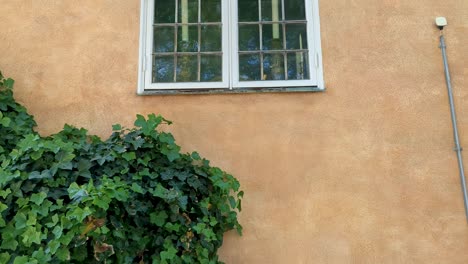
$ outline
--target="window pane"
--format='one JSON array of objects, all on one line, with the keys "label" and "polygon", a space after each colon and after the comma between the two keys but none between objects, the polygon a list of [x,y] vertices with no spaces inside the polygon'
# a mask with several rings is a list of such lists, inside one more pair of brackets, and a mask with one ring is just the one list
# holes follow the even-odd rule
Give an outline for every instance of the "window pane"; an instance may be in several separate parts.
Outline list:
[{"label": "window pane", "polygon": [[284,61],[284,57],[282,53],[279,53],[275,54],[265,54],[263,63],[264,69],[264,75],[266,80],[285,80]]},{"label": "window pane", "polygon": [[176,71],[177,77],[177,82],[196,82],[197,80],[197,68],[198,70],[197,61],[197,55],[184,55],[182,56],[178,56],[177,59],[177,67]]},{"label": "window pane", "polygon": [[[198,30],[197,26],[179,26],[178,29],[178,42],[177,51],[180,52],[197,52],[198,50]],[[155,42],[158,37],[159,36],[155,36]]]},{"label": "window pane", "polygon": [[308,53],[306,52],[295,52],[293,53],[288,53],[287,57],[288,63],[288,67],[287,72],[289,81],[290,80],[296,80],[309,79],[308,60]]},{"label": "window pane", "polygon": [[259,50],[259,26],[257,25],[240,25],[239,28],[239,50],[243,51],[250,50]]},{"label": "window pane", "polygon": [[221,0],[201,0],[201,22],[221,22]]},{"label": "window pane", "polygon": [[240,81],[246,81],[261,80],[261,75],[260,66],[261,64],[260,59],[260,55],[258,54],[250,54],[246,55],[239,55],[239,77]]},{"label": "window pane", "polygon": [[154,70],[153,75],[153,83],[158,82],[173,82],[174,80],[174,57],[172,56],[157,56],[154,58],[153,65]]},{"label": "window pane", "polygon": [[174,31],[174,27],[155,27],[154,30],[154,46],[153,48],[154,52],[174,52],[174,37],[175,39]]},{"label": "window pane", "polygon": [[[178,22],[181,23],[197,23],[198,21],[198,0],[178,0]],[[165,1],[169,1],[171,0],[167,0]]]},{"label": "window pane", "polygon": [[[280,28],[278,29],[273,25],[269,24],[271,25],[263,25],[262,30],[262,34],[263,50],[279,50],[283,49],[283,33],[281,29],[281,25],[275,24]],[[276,39],[273,39],[273,35],[275,35]]]},{"label": "window pane", "polygon": [[221,39],[222,41],[221,32],[221,26],[201,26],[201,51],[221,51]]},{"label": "window pane", "polygon": [[203,81],[222,81],[222,60],[221,56],[213,55],[202,55],[201,58],[201,69],[200,80]]},{"label": "window pane", "polygon": [[306,25],[304,24],[288,24],[290,25],[286,25],[286,45],[287,49],[307,49],[307,38]]},{"label": "window pane", "polygon": [[259,21],[258,1],[252,0],[238,0],[238,20],[241,22],[250,22]]},{"label": "window pane", "polygon": [[155,3],[155,13],[154,22],[157,23],[175,23],[175,1],[173,0],[156,0]]},{"label": "window pane", "polygon": [[286,20],[305,20],[305,5],[304,0],[286,0],[285,3],[285,14]]},{"label": "window pane", "polygon": [[281,0],[263,0],[261,1],[262,21],[272,21],[276,22],[282,20]]}]

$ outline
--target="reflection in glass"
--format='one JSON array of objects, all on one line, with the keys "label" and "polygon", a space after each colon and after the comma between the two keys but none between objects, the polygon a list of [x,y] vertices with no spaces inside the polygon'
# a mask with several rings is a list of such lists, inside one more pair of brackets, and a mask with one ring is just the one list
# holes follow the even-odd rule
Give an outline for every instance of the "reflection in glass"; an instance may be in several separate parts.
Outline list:
[{"label": "reflection in glass", "polygon": [[174,27],[155,27],[154,30],[154,36],[156,36],[154,39],[154,46],[153,48],[154,52],[173,52],[174,50]]},{"label": "reflection in glass", "polygon": [[175,1],[167,0],[156,0],[155,3],[155,13],[154,22],[157,23],[175,23]]},{"label": "reflection in glass", "polygon": [[[178,0],[178,19],[179,23],[185,23],[183,17],[184,13],[188,15],[188,23],[197,23],[198,21],[198,0],[182,0]],[[185,1],[186,1],[187,5],[185,5]],[[167,1],[171,1],[169,0],[164,0]]]},{"label": "reflection in glass", "polygon": [[266,54],[265,53],[263,62],[264,72],[264,79],[269,80],[285,80],[284,63],[284,57],[282,53],[276,53],[274,54]]},{"label": "reflection in glass", "polygon": [[286,45],[287,49],[307,49],[307,38],[306,25],[304,24],[288,24],[290,25],[286,25]]},{"label": "reflection in glass", "polygon": [[259,1],[249,0],[238,0],[238,20],[241,22],[252,22],[259,21],[258,2]]},{"label": "reflection in glass", "polygon": [[244,55],[239,55],[239,77],[240,81],[248,81],[261,80],[260,61],[260,55],[258,54],[246,54]]},{"label": "reflection in glass", "polygon": [[197,55],[182,55],[177,57],[177,62],[176,75],[177,82],[196,82],[197,80]]},{"label": "reflection in glass", "polygon": [[201,46],[200,48],[202,52],[205,51],[221,51],[221,39],[222,41],[221,32],[221,27],[220,25],[210,26],[204,25],[202,26],[201,27]]},{"label": "reflection in glass", "polygon": [[[282,21],[282,15],[281,9],[282,11],[281,4],[282,0],[262,0],[261,2],[262,16],[262,21],[271,21],[275,22]],[[256,3],[258,2],[256,1],[251,1]]]},{"label": "reflection in glass", "polygon": [[244,51],[259,50],[259,26],[257,25],[240,25],[239,28],[239,50]]},{"label": "reflection in glass", "polygon": [[153,77],[153,83],[156,82],[173,82],[174,80],[174,57],[172,56],[156,56],[155,58],[154,56],[153,66],[154,64],[153,70],[154,68]]},{"label": "reflection in glass", "polygon": [[273,39],[273,27],[271,24],[267,25],[265,23],[262,28],[262,34],[263,50],[279,50],[283,49],[283,32],[281,29],[279,32],[279,37],[275,39]]},{"label": "reflection in glass", "polygon": [[285,19],[288,20],[305,20],[305,5],[304,0],[288,0],[283,2],[285,2]]},{"label": "reflection in glass", "polygon": [[287,57],[288,66],[287,64],[288,70],[287,72],[289,81],[290,80],[296,80],[309,79],[308,60],[308,53],[306,52],[294,52],[293,53],[289,53],[288,52]]},{"label": "reflection in glass", "polygon": [[[189,26],[188,29],[188,40],[184,41],[182,37],[182,29],[180,29],[184,26],[179,26],[178,31],[178,42],[177,51],[180,52],[197,52],[198,50],[198,31],[197,26]],[[155,37],[155,41],[157,39],[156,35]]]},{"label": "reflection in glass", "polygon": [[222,61],[221,56],[215,55],[202,55],[201,58],[201,64],[200,81],[222,81]]},{"label": "reflection in glass", "polygon": [[201,3],[201,22],[221,22],[221,0],[202,0]]}]

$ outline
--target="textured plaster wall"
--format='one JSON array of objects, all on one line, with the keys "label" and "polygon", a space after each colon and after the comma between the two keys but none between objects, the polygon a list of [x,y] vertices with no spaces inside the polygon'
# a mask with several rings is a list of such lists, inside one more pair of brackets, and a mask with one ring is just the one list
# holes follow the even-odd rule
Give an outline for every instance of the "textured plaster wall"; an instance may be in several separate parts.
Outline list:
[{"label": "textured plaster wall", "polygon": [[171,129],[185,151],[196,150],[239,178],[246,193],[242,221],[246,231],[244,237],[228,234],[222,250],[222,258],[229,264],[261,263],[468,263],[468,227],[464,215],[446,93],[437,30],[432,23],[436,16],[445,15],[449,22],[446,34],[462,142],[468,148],[468,0],[336,0],[320,1],[325,79],[327,91],[322,93],[170,96],[136,96],[139,25],[139,0],[0,0],[0,68],[6,75],[16,79],[16,96],[37,118],[39,131],[46,134],[59,131],[65,122],[88,128],[91,133],[108,136],[113,124],[119,122],[130,127],[136,113],[160,113],[175,122]]}]

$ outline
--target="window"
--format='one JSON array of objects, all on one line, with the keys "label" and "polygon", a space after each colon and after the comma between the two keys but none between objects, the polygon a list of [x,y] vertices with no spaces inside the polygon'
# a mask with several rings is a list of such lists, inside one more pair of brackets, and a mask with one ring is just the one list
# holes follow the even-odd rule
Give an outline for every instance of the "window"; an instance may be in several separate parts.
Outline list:
[{"label": "window", "polygon": [[323,89],[323,81],[318,12],[318,0],[141,0],[141,30],[140,45],[139,94],[154,91],[186,90],[195,91],[210,89],[231,90],[289,88],[294,89],[309,88],[313,90]]}]

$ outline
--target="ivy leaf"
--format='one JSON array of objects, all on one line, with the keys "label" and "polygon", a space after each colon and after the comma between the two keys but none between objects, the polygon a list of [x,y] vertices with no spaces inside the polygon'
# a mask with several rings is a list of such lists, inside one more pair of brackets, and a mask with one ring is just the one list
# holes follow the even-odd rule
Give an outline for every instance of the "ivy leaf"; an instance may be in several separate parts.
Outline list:
[{"label": "ivy leaf", "polygon": [[156,225],[160,227],[161,227],[165,224],[166,220],[168,217],[167,213],[165,211],[161,211],[159,212],[154,212],[150,214],[150,221],[151,223]]},{"label": "ivy leaf", "polygon": [[5,204],[1,202],[0,203],[0,213],[1,213],[7,209],[8,209],[8,206]]},{"label": "ivy leaf", "polygon": [[201,160],[201,158],[198,152],[193,152],[192,151],[191,156],[194,160]]},{"label": "ivy leaf", "polygon": [[136,159],[136,155],[135,152],[127,152],[123,154],[122,153],[122,157],[126,160],[129,161],[134,160]]},{"label": "ivy leaf", "polygon": [[60,226],[55,226],[52,232],[55,236],[56,239],[58,239],[62,236],[63,228]]},{"label": "ivy leaf", "polygon": [[11,257],[9,253],[7,252],[3,252],[5,253],[0,253],[0,263],[9,263],[9,261]]},{"label": "ivy leaf", "polygon": [[112,130],[114,131],[118,131],[122,130],[122,126],[119,124],[116,124],[112,125]]},{"label": "ivy leaf", "polygon": [[73,182],[69,187],[67,190],[68,190],[69,196],[73,201],[77,202],[81,201],[81,199],[89,195],[88,194],[85,189],[83,189],[75,182]]},{"label": "ivy leaf", "polygon": [[168,260],[170,264],[172,259],[173,260],[175,258],[177,251],[172,244],[169,244],[166,249],[166,250],[161,252],[160,255],[162,261],[164,260]]},{"label": "ivy leaf", "polygon": [[15,228],[17,229],[21,229],[26,227],[27,218],[25,214],[21,212],[18,212],[14,218],[15,222]]},{"label": "ivy leaf", "polygon": [[19,244],[14,238],[9,238],[11,239],[3,239],[0,248],[2,249],[15,251],[17,248]]},{"label": "ivy leaf", "polygon": [[233,209],[237,207],[237,204],[235,198],[231,196],[228,197],[228,198],[231,208],[233,208]]},{"label": "ivy leaf", "polygon": [[31,243],[40,244],[41,242],[41,232],[36,231],[36,230],[34,227],[30,226],[28,227],[27,227],[25,231],[22,235],[23,238],[22,241],[25,246],[29,247],[33,244]]},{"label": "ivy leaf", "polygon": [[32,256],[33,259],[37,260],[37,263],[49,263],[51,259],[52,258],[48,255],[46,255],[42,247],[41,248],[33,253]]},{"label": "ivy leaf", "polygon": [[73,166],[71,162],[74,158],[76,156],[72,153],[65,151],[62,150],[57,153],[55,159],[56,157],[57,163],[58,161],[59,168],[66,170],[70,170],[74,167]]},{"label": "ivy leaf", "polygon": [[133,183],[131,187],[131,191],[132,190],[137,193],[144,194],[146,192],[141,186],[136,183]]},{"label": "ivy leaf", "polygon": [[104,196],[102,197],[97,197],[93,200],[93,204],[97,206],[102,209],[106,210],[107,211],[109,207],[111,200],[108,196]]},{"label": "ivy leaf", "polygon": [[70,259],[70,252],[67,247],[62,247],[58,250],[57,250],[56,254],[59,260],[64,261],[69,261]]},{"label": "ivy leaf", "polygon": [[31,195],[30,201],[36,204],[37,205],[41,205],[44,200],[47,196],[47,194],[43,192],[39,192],[41,193],[36,193]]},{"label": "ivy leaf", "polygon": [[28,256],[19,256],[15,258],[13,264],[27,264],[29,259]]},{"label": "ivy leaf", "polygon": [[175,143],[174,136],[173,138],[172,134],[163,132],[161,133],[160,133],[158,138],[160,141],[168,144],[171,145]]},{"label": "ivy leaf", "polygon": [[34,171],[30,173],[28,178],[31,179],[41,179],[52,178],[52,174],[50,170],[43,170],[42,172],[36,171]]},{"label": "ivy leaf", "polygon": [[160,173],[162,174],[160,174],[162,179],[165,180],[169,180],[173,178],[174,177],[174,173],[176,173],[172,170],[167,170],[163,172]]},{"label": "ivy leaf", "polygon": [[86,207],[83,209],[79,207],[77,207],[68,214],[67,215],[69,219],[75,219],[79,222],[81,222],[88,216],[92,213],[89,207]]},{"label": "ivy leaf", "polygon": [[188,199],[188,197],[186,196],[182,196],[178,198],[179,204],[182,209],[185,210],[187,209]]},{"label": "ivy leaf", "polygon": [[13,79],[9,78],[5,80],[4,80],[3,84],[6,88],[11,89],[13,88],[14,84],[15,81]]},{"label": "ivy leaf", "polygon": [[9,127],[11,122],[11,119],[9,117],[5,117],[0,119],[0,124],[4,126],[5,127]]},{"label": "ivy leaf", "polygon": [[48,244],[47,248],[45,252],[48,253],[50,252],[51,254],[55,254],[57,250],[60,246],[60,242],[57,240],[51,240]]},{"label": "ivy leaf", "polygon": [[167,157],[170,162],[172,162],[180,157],[180,152],[179,154],[180,148],[180,147],[176,145],[163,145],[161,148],[161,153],[162,153]]}]

